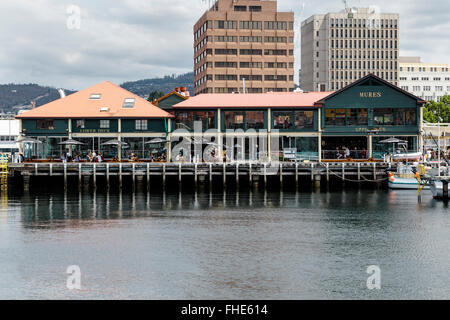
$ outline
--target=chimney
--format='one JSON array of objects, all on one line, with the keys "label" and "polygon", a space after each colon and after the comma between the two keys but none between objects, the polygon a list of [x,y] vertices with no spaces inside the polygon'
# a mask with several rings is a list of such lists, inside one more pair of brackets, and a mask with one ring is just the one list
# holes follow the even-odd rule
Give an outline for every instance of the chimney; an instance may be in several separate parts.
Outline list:
[{"label": "chimney", "polygon": [[35,109],[36,107],[36,101],[33,101],[32,104],[32,109]]},{"label": "chimney", "polygon": [[58,89],[58,91],[60,95],[60,97],[61,99],[66,97],[65,93],[63,89]]}]

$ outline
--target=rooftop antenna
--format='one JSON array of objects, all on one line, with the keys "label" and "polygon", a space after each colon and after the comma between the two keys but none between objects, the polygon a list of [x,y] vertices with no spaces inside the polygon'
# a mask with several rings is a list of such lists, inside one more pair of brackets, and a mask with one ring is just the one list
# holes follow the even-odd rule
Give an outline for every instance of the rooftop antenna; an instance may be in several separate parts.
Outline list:
[{"label": "rooftop antenna", "polygon": [[[305,3],[304,1],[301,1],[301,9],[300,13],[299,18],[297,21],[298,27],[298,36],[296,40],[297,40],[297,57],[295,60],[299,62],[300,62],[301,56],[301,28],[303,16],[304,15]],[[298,84],[300,85],[300,78]],[[294,73],[297,74],[297,73],[298,72]]]},{"label": "rooftop antenna", "polygon": [[348,9],[348,3],[347,2],[349,1],[345,0],[342,0],[345,6],[345,9]]}]

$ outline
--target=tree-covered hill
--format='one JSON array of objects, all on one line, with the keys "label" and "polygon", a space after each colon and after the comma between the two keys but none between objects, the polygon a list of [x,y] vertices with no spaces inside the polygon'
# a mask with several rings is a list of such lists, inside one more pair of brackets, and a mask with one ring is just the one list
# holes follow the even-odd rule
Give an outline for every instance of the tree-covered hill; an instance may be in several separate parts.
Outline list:
[{"label": "tree-covered hill", "polygon": [[[0,86],[0,112],[4,113],[11,112],[17,113],[17,111],[31,105],[34,100],[37,107],[58,99],[60,96],[56,88],[45,87],[34,84],[5,84]],[[67,96],[75,91],[65,90]]]},{"label": "tree-covered hill", "polygon": [[[7,113],[11,112],[16,113],[20,110],[30,108],[33,101],[36,101],[36,107],[40,106],[60,98],[57,88],[42,86],[35,84],[5,84],[0,86],[0,113]],[[193,95],[193,73],[189,73],[176,76],[174,75],[161,78],[155,78],[124,83],[120,86],[142,97],[147,98],[152,91],[160,91],[167,93],[178,87],[186,87]],[[66,96],[76,91],[65,90]]]},{"label": "tree-covered hill", "polygon": [[120,86],[142,97],[147,98],[151,91],[161,91],[167,93],[171,91],[177,87],[186,87],[192,96],[193,94],[193,89],[194,77],[193,72],[180,75],[165,76],[164,78],[158,78],[142,80],[131,82],[125,82]]}]

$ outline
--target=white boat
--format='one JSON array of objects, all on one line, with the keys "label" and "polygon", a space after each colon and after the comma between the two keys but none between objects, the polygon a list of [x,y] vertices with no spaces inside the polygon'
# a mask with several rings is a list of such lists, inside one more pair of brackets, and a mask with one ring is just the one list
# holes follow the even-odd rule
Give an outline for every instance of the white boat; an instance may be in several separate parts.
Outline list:
[{"label": "white boat", "polygon": [[[390,173],[393,174],[389,176],[388,185],[390,189],[413,189],[417,190],[423,184],[420,184],[416,177],[403,177]],[[431,188],[427,185],[422,188],[425,189],[425,190]]]},{"label": "white boat", "polygon": [[408,160],[408,161],[412,160],[419,161],[422,157],[422,153],[418,152],[412,153],[398,153],[391,156],[392,159],[397,161]]},{"label": "white boat", "polygon": [[429,185],[424,185],[424,182],[419,180],[417,175],[413,171],[411,165],[403,165],[399,163],[397,168],[397,172],[388,172],[388,185],[390,189],[414,189],[416,190],[420,188],[425,189],[429,189]]}]

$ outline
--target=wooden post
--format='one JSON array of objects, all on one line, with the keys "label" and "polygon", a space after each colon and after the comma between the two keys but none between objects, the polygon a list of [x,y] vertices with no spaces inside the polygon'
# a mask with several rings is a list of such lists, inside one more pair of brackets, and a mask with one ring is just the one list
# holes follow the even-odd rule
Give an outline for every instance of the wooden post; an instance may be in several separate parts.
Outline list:
[{"label": "wooden post", "polygon": [[226,186],[226,163],[223,163],[223,185]]},{"label": "wooden post", "polygon": [[39,164],[35,163],[35,173],[36,177],[38,174],[38,165]]},{"label": "wooden post", "polygon": [[53,176],[53,165],[51,162],[50,164],[49,167],[50,165],[49,171],[50,169],[50,176]]},{"label": "wooden post", "polygon": [[107,188],[111,187],[110,186],[110,165],[108,162],[106,165],[106,174],[107,184]]},{"label": "wooden post", "polygon": [[122,190],[122,180],[123,182],[122,177],[122,163],[120,163],[119,166],[119,185]]},{"label": "wooden post", "polygon": [[147,177],[147,190],[150,190],[150,165],[151,164],[147,163],[146,171]]},{"label": "wooden post", "polygon": [[64,163],[64,189],[67,189],[67,163]]},{"label": "wooden post", "polygon": [[359,182],[361,177],[360,170],[360,163],[357,164],[358,168],[358,180]]},{"label": "wooden post", "polygon": [[135,182],[136,178],[135,171],[135,163],[133,163],[132,166],[132,174],[133,188],[135,187]]},{"label": "wooden post", "polygon": [[376,162],[374,162],[373,165],[373,179],[376,180],[377,179],[376,168]]},{"label": "wooden post", "polygon": [[267,165],[268,164],[264,163],[264,186],[267,187]]},{"label": "wooden post", "polygon": [[163,189],[167,188],[166,187],[166,165],[164,162],[163,167]]},{"label": "wooden post", "polygon": [[326,164],[327,176],[327,182],[329,182],[330,175],[329,174],[329,163]]},{"label": "wooden post", "polygon": [[249,182],[250,186],[252,185],[253,181],[252,165],[250,162],[249,167]]},{"label": "wooden post", "polygon": [[94,188],[96,188],[96,163],[94,163],[93,166],[93,180]]},{"label": "wooden post", "polygon": [[212,164],[209,164],[209,177],[210,189],[212,186]]},{"label": "wooden post", "polygon": [[236,173],[236,186],[239,187],[239,165],[240,164],[236,163],[236,169],[235,167]]},{"label": "wooden post", "polygon": [[342,178],[344,181],[345,177],[345,163],[342,163]]},{"label": "wooden post", "polygon": [[311,181],[314,181],[314,163],[311,163]]},{"label": "wooden post", "polygon": [[179,164],[178,171],[178,176],[179,184],[181,187],[182,181],[182,166],[180,162]]},{"label": "wooden post", "polygon": [[198,173],[197,171],[198,167],[196,162],[194,165],[194,170],[195,188],[199,187],[198,186]]},{"label": "wooden post", "polygon": [[284,186],[283,185],[283,163],[280,163],[280,187]]},{"label": "wooden post", "polygon": [[81,187],[82,183],[82,165],[80,162],[78,167],[79,173],[78,171],[79,179],[79,184]]},{"label": "wooden post", "polygon": [[299,177],[298,172],[299,174],[298,169],[298,164],[296,161],[295,166],[295,178],[296,188],[298,191],[299,183]]}]

